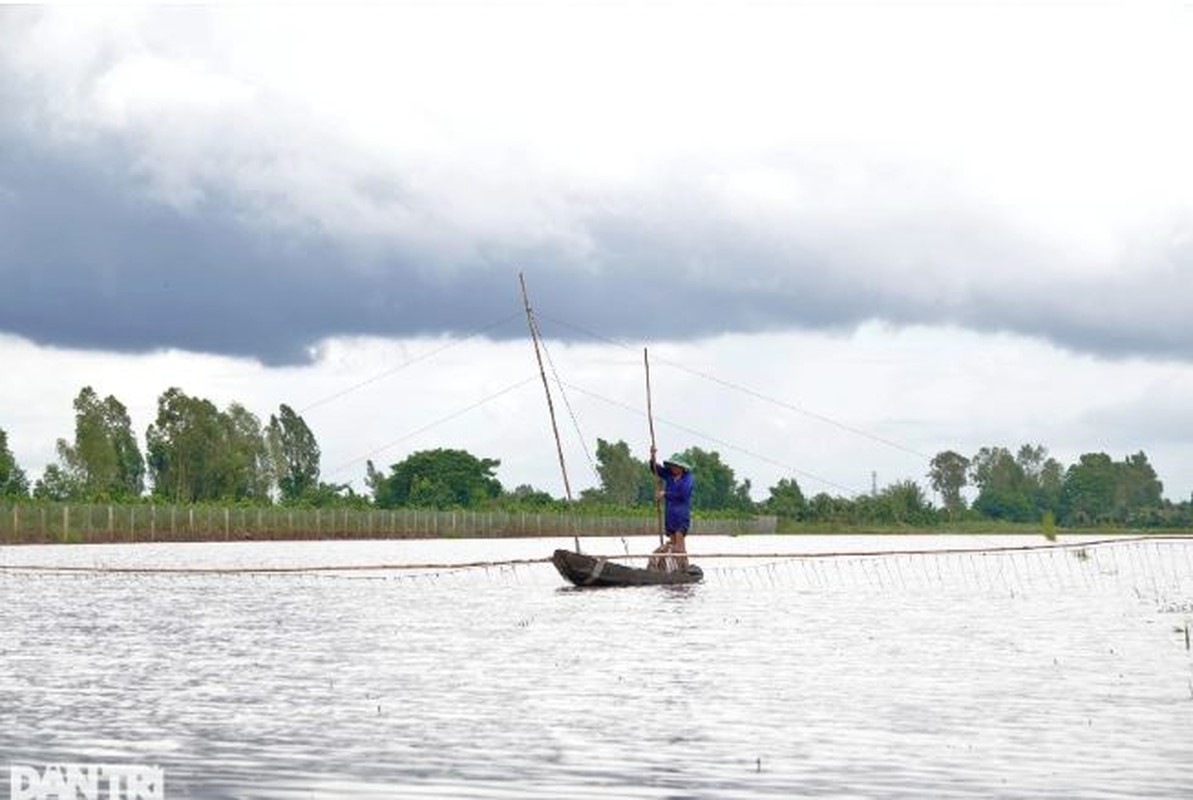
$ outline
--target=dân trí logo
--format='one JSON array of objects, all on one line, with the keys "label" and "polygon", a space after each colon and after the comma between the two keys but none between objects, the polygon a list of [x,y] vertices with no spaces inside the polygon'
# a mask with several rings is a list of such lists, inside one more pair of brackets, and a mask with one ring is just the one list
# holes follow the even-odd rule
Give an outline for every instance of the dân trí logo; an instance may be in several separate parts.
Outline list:
[{"label": "d\u00e2n tr\u00ed logo", "polygon": [[41,767],[13,764],[10,768],[10,800],[165,800],[164,771],[161,767],[138,765],[94,764],[52,764]]}]

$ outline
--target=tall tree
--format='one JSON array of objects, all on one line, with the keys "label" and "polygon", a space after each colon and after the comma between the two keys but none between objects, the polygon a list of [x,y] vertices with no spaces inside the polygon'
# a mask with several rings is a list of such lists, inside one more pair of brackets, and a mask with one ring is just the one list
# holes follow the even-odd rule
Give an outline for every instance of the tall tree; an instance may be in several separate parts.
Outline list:
[{"label": "tall tree", "polygon": [[1128,522],[1140,512],[1151,509],[1159,509],[1162,505],[1163,484],[1159,480],[1145,453],[1141,451],[1126,458],[1116,466],[1117,477],[1115,499],[1116,518],[1121,522]]},{"label": "tall tree", "polygon": [[139,497],[144,489],[145,462],[132,430],[127,408],[111,395],[101,400],[91,386],[82,389],[74,400],[75,418],[75,434],[73,444],[60,439],[57,448],[62,467],[79,494],[88,499],[125,499]]},{"label": "tall tree", "polygon": [[1109,521],[1114,513],[1117,477],[1115,465],[1109,455],[1102,453],[1087,453],[1081,455],[1077,463],[1070,466],[1066,474],[1061,499],[1064,524],[1079,525]]},{"label": "tall tree", "polygon": [[1005,447],[984,447],[970,461],[970,480],[980,489],[973,505],[974,510],[988,517],[1016,521],[1032,521],[1035,517],[1034,493],[1024,468]]},{"label": "tall tree", "polygon": [[653,480],[646,462],[634,458],[631,454],[628,444],[621,440],[612,444],[598,437],[596,452],[597,465],[596,469],[601,481],[601,498],[609,502],[621,505],[632,505],[650,501],[653,495]]},{"label": "tall tree", "polygon": [[278,415],[271,415],[266,431],[266,441],[272,467],[282,499],[286,501],[298,499],[319,485],[320,469],[320,450],[315,437],[301,416],[295,413],[289,405],[281,404]]},{"label": "tall tree", "polygon": [[231,499],[268,499],[273,478],[265,440],[259,419],[240,404],[233,402],[220,417],[223,429],[220,452],[218,496]]},{"label": "tall tree", "polygon": [[472,507],[500,495],[503,488],[493,472],[501,464],[497,459],[479,458],[463,450],[441,449],[415,452],[402,461],[391,466],[389,476],[382,477],[369,463],[369,485],[373,490],[376,506],[390,508],[406,506],[432,508]]},{"label": "tall tree", "polygon": [[1058,511],[1060,492],[1063,481],[1063,466],[1057,461],[1049,456],[1046,448],[1039,444],[1033,445],[1023,444],[1016,455],[1016,461],[1023,473],[1024,489],[1034,508],[1035,518],[1039,518],[1046,512],[1050,511],[1054,514]]},{"label": "tall tree", "polygon": [[960,491],[968,484],[969,459],[953,451],[949,450],[938,453],[930,463],[929,478],[932,486],[941,496],[944,506],[951,518],[964,510],[964,499]]},{"label": "tall tree", "polygon": [[149,470],[152,478],[154,495],[178,502],[212,499],[219,496],[219,481],[216,474],[222,426],[218,409],[208,400],[190,397],[177,387],[171,387],[159,396],[156,420],[149,427],[146,434]]},{"label": "tall tree", "polygon": [[748,479],[739,483],[732,468],[722,462],[719,452],[713,451],[706,451],[698,447],[691,447],[681,454],[692,465],[695,482],[695,486],[692,496],[692,507],[696,509],[753,511],[753,503],[749,494],[751,486]]},{"label": "tall tree", "polygon": [[1078,525],[1111,522],[1123,524],[1146,524],[1163,517],[1162,485],[1144,452],[1139,452],[1115,463],[1106,453],[1086,453],[1066,472],[1061,493],[1062,520],[1067,524]]},{"label": "tall tree", "polygon": [[0,497],[9,498],[22,498],[27,496],[29,492],[28,480],[24,472],[19,466],[13,454],[9,448],[7,433],[0,427]]},{"label": "tall tree", "polygon": [[1036,478],[1037,484],[1037,507],[1042,516],[1046,513],[1050,513],[1054,519],[1060,513],[1065,467],[1054,458],[1046,458],[1041,466]]},{"label": "tall tree", "polygon": [[172,387],[159,397],[157,418],[147,429],[148,459],[154,495],[180,502],[189,502],[210,500],[264,499],[268,497],[270,474],[264,439],[259,420],[239,404],[232,403],[226,412],[220,412],[211,401],[186,395],[182,390]]},{"label": "tall tree", "polygon": [[768,513],[786,519],[799,520],[804,518],[807,508],[807,503],[798,483],[795,478],[781,478],[778,483],[770,488],[768,498],[763,504],[763,509]]}]

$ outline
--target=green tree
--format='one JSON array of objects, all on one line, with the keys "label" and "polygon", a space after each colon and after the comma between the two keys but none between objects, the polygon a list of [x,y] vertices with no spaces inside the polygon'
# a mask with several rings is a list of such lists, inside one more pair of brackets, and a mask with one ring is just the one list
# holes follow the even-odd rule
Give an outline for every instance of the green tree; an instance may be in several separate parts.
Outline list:
[{"label": "green tree", "polygon": [[182,390],[172,387],[159,397],[157,418],[147,429],[148,460],[154,495],[178,502],[216,500],[267,499],[271,478],[267,454],[259,420],[236,402],[229,405],[228,412],[220,412],[211,401],[186,395]]},{"label": "green tree", "polygon": [[1023,466],[1005,447],[983,447],[970,461],[970,479],[980,490],[973,504],[974,510],[990,518],[1024,522],[1036,519],[1034,486]]},{"label": "green tree", "polygon": [[218,409],[208,400],[188,396],[180,388],[172,387],[159,396],[156,420],[149,427],[146,434],[149,471],[152,479],[154,495],[178,502],[191,502],[219,497],[220,481],[217,475],[220,442],[223,428]]},{"label": "green tree", "polygon": [[368,466],[370,487],[373,491],[375,504],[383,509],[407,506],[431,508],[474,507],[501,494],[501,485],[493,473],[500,464],[500,460],[475,457],[465,450],[439,449],[415,452],[401,462],[391,465],[389,476],[382,477],[369,462]]},{"label": "green tree", "polygon": [[1048,516],[1054,520],[1060,513],[1065,468],[1060,462],[1053,458],[1046,458],[1041,466],[1036,478],[1038,489],[1036,507],[1041,511],[1041,518]]},{"label": "green tree", "polygon": [[315,437],[301,416],[295,413],[289,406],[281,404],[278,415],[271,415],[266,431],[266,441],[272,468],[283,501],[294,501],[319,485],[321,453]]},{"label": "green tree", "polygon": [[1049,456],[1046,448],[1041,445],[1031,445],[1025,444],[1020,447],[1015,460],[1023,472],[1024,492],[1029,498],[1034,510],[1033,518],[1041,520],[1046,512],[1055,514],[1058,509],[1064,469],[1060,463]]},{"label": "green tree", "polygon": [[1066,472],[1061,493],[1061,507],[1065,524],[1078,525],[1109,523],[1140,525],[1153,525],[1178,516],[1180,512],[1162,499],[1163,486],[1144,453],[1140,452],[1115,463],[1106,453],[1086,453]]},{"label": "green tree", "polygon": [[625,506],[651,502],[653,497],[653,480],[647,463],[632,456],[628,444],[620,440],[614,444],[598,438],[596,452],[597,465],[596,469],[601,481],[600,497],[608,502]]},{"label": "green tree", "polygon": [[953,451],[949,450],[938,453],[930,463],[929,477],[932,487],[940,494],[945,508],[951,519],[964,510],[965,504],[961,491],[968,483],[968,474],[971,460]]},{"label": "green tree", "polygon": [[304,507],[319,508],[345,508],[366,509],[372,506],[371,500],[368,496],[357,494],[349,484],[332,484],[319,482],[315,485],[307,488],[301,496],[291,502],[291,504]]},{"label": "green tree", "polygon": [[874,500],[878,517],[877,521],[906,525],[930,525],[937,521],[935,512],[920,486],[913,481],[907,480],[892,484],[883,489]]},{"label": "green tree", "polygon": [[216,466],[217,483],[216,496],[225,499],[244,500],[248,499],[263,500],[268,499],[273,477],[262,427],[258,418],[238,403],[233,402],[218,418],[221,424],[222,433]]},{"label": "green tree", "polygon": [[382,472],[377,470],[371,460],[366,460],[366,472],[365,483],[373,497],[374,503],[380,506],[380,499],[384,493],[388,493],[387,478]]},{"label": "green tree", "polygon": [[545,491],[539,490],[527,484],[522,484],[517,487],[506,495],[512,503],[519,507],[539,510],[551,507],[558,504],[557,500]]},{"label": "green tree", "polygon": [[691,447],[681,454],[693,468],[693,475],[695,483],[692,498],[692,509],[711,510],[732,510],[753,511],[754,505],[749,494],[751,486],[748,479],[739,483],[732,468],[722,462],[720,454],[715,451],[706,451],[698,447]]},{"label": "green tree", "polygon": [[28,479],[24,472],[19,466],[13,454],[9,448],[7,433],[0,427],[0,497],[9,498],[22,498],[28,496],[29,490]]},{"label": "green tree", "polygon": [[796,479],[792,478],[781,478],[778,483],[769,489],[769,495],[762,505],[765,512],[785,519],[799,520],[804,518],[807,508],[807,503]]},{"label": "green tree", "polygon": [[1117,481],[1116,468],[1110,456],[1104,453],[1086,453],[1081,456],[1076,464],[1070,466],[1066,473],[1061,495],[1062,519],[1067,525],[1083,525],[1109,521],[1113,517]]},{"label": "green tree", "polygon": [[55,501],[67,501],[80,495],[80,489],[74,479],[58,465],[51,464],[46,467],[42,476],[37,480],[33,492],[33,497],[37,499]]},{"label": "green tree", "polygon": [[74,400],[75,420],[75,433],[73,445],[60,438],[57,448],[63,471],[69,475],[75,494],[88,499],[126,499],[139,497],[144,490],[145,462],[132,430],[127,409],[113,395],[101,400],[91,386],[82,389]]},{"label": "green tree", "polygon": [[854,520],[854,503],[847,498],[835,497],[823,492],[814,495],[808,504],[806,519],[817,522],[834,523],[846,523]]},{"label": "green tree", "polygon": [[1148,512],[1160,509],[1163,504],[1162,498],[1163,484],[1159,480],[1145,453],[1141,451],[1128,457],[1116,465],[1115,515],[1117,520],[1124,523],[1132,522],[1147,516]]}]

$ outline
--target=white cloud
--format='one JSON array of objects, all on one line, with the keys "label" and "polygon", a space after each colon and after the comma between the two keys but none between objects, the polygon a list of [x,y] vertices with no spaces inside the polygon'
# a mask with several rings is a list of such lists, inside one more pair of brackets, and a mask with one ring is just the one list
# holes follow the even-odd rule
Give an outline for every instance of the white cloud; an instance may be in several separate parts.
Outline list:
[{"label": "white cloud", "polygon": [[[80,128],[132,125],[156,150],[149,170],[189,172],[193,180],[227,182],[249,199],[276,206],[279,198],[348,236],[388,227],[399,238],[413,235],[400,214],[381,215],[355,188],[366,174],[398,177],[413,197],[451,217],[459,233],[481,240],[501,232],[533,230],[551,196],[616,194],[657,175],[660,163],[700,169],[743,165],[728,189],[740,197],[742,179],[766,183],[768,197],[815,194],[818,209],[832,211],[834,190],[853,198],[844,211],[885,186],[865,173],[865,164],[904,164],[945,177],[958,193],[978,197],[1031,238],[1054,242],[1073,256],[1055,270],[1107,271],[1119,263],[1125,238],[1186,202],[1182,188],[1193,175],[1193,111],[1178,99],[1193,59],[1186,46],[1190,19],[1170,6],[1016,8],[968,4],[958,8],[823,6],[670,7],[470,5],[287,9],[282,27],[278,8],[149,10],[112,13],[47,10],[17,60],[44,87],[49,118]],[[827,198],[805,170],[788,171],[758,152],[793,154],[836,175]],[[890,185],[900,192],[915,186],[904,177]]]},{"label": "white cloud", "polygon": [[243,82],[230,76],[214,74],[198,65],[151,55],[141,55],[124,59],[97,79],[94,98],[98,117],[105,125],[118,128],[160,120],[160,115],[191,111],[209,115],[214,112],[231,113],[246,113],[255,95],[254,90]]},{"label": "white cloud", "polygon": [[[549,271],[552,307],[614,336],[648,329],[625,321],[651,314],[696,342],[659,344],[659,415],[766,458],[724,453],[760,489],[783,476],[774,461],[852,488],[924,473],[919,457],[665,368],[669,357],[927,453],[1039,441],[1067,460],[1086,450],[1149,451],[1174,497],[1188,495],[1187,447],[1178,408],[1189,387],[1189,345],[1193,108],[1182,100],[1193,63],[1189,13],[1181,6],[810,4],[664,6],[453,4],[350,7],[38,8],[0,17],[4,85],[15,101],[8,124],[81,166],[112,142],[131,164],[103,161],[104,174],[130,172],[121,200],[165,201],[189,220],[201,219],[212,197],[228,201],[247,229],[279,249],[302,247],[311,231],[340,243],[319,275],[295,307],[312,317],[340,284],[366,305],[332,310],[326,324],[296,329],[292,349],[318,347],[314,365],[274,370],[236,359],[169,352],[124,357],[0,341],[20,385],[0,400],[0,417],[22,462],[36,470],[52,456],[53,438],[70,435],[70,399],[87,382],[126,401],[143,432],[157,395],[170,384],[266,415],[281,401],[300,407],[436,344],[410,332],[460,328],[459,317],[491,311],[492,274],[532,261]],[[471,344],[310,412],[330,470],[509,385],[530,366],[522,345]],[[505,482],[555,486],[540,398],[531,387],[511,392],[443,427],[402,440],[402,448],[454,443],[502,459]],[[571,381],[625,405],[641,404],[637,354],[579,345],[558,349]],[[574,398],[588,436],[643,441],[642,418],[592,397]],[[308,266],[213,250],[212,264],[257,264],[267,277],[249,285],[262,294]],[[139,231],[113,230],[106,270],[136,261]],[[259,336],[226,302],[190,309],[213,324]],[[379,331],[372,303],[395,319],[394,342],[336,335]],[[23,188],[0,172],[0,200],[18,208]],[[671,428],[665,448],[715,444]],[[154,318],[157,339],[125,345],[151,348],[181,340]],[[114,291],[108,313],[148,318],[116,304],[135,293]],[[1152,360],[1105,360],[1072,353],[1149,354]],[[72,328],[77,319],[51,318],[36,331]],[[252,352],[252,344],[213,337],[231,352]],[[411,312],[447,298],[439,316]],[[583,473],[584,455],[573,446],[568,459]],[[717,330],[772,331],[707,338]],[[799,325],[840,334],[781,332]]]},{"label": "white cloud", "polygon": [[[720,452],[741,478],[751,478],[758,499],[782,477],[796,477],[807,494],[868,491],[872,470],[882,485],[907,478],[926,485],[927,461],[945,448],[971,455],[983,446],[1041,443],[1066,465],[1085,452],[1104,451],[1117,459],[1141,450],[1149,454],[1172,499],[1186,499],[1193,490],[1193,470],[1187,457],[1193,434],[1179,401],[1193,392],[1193,366],[1145,361],[1110,364],[1009,335],[983,336],[956,330],[867,326],[851,336],[784,334],[722,337],[701,342],[651,345],[652,379],[659,447],[669,452],[693,445]],[[454,446],[503,461],[498,475],[509,488],[526,483],[563,495],[545,403],[529,342],[333,340],[325,342],[314,366],[268,370],[248,361],[172,352],[133,357],[51,350],[8,338],[0,342],[6,364],[25,379],[0,400],[0,419],[19,462],[34,476],[53,458],[54,439],[73,435],[72,398],[86,384],[127,404],[139,436],[153,420],[157,396],[171,385],[224,406],[238,400],[265,421],[281,402],[300,410],[321,443],[325,480],[362,485],[366,457],[383,467],[419,449]],[[648,441],[641,348],[549,344],[589,452],[598,438],[627,441],[638,456],[645,457]],[[574,492],[597,483],[567,409],[557,396],[556,405]]]}]

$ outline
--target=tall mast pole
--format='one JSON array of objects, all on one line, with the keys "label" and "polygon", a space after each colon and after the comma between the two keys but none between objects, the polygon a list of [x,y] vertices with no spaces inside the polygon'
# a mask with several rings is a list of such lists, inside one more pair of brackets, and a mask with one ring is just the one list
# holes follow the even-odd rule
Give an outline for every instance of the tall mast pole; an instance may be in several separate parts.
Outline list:
[{"label": "tall mast pole", "polygon": [[[546,376],[540,349],[538,330],[529,301],[523,273],[519,272],[519,279],[522,297],[534,348],[547,402],[553,432],[557,449],[558,459],[563,479],[566,496],[569,502],[573,500],[554,410],[553,401]],[[575,551],[579,551],[578,535],[574,535]]]},{"label": "tall mast pole", "polygon": [[[656,443],[653,419],[650,373],[650,368],[647,348],[644,348],[644,359],[646,382],[647,411],[651,444],[652,457],[656,451]],[[655,507],[658,520],[658,531],[660,547],[664,542],[663,534],[664,528],[663,511],[659,496],[659,490],[662,486],[662,482],[657,472],[654,471],[655,463],[652,458],[651,467],[656,489],[655,498]]]}]

